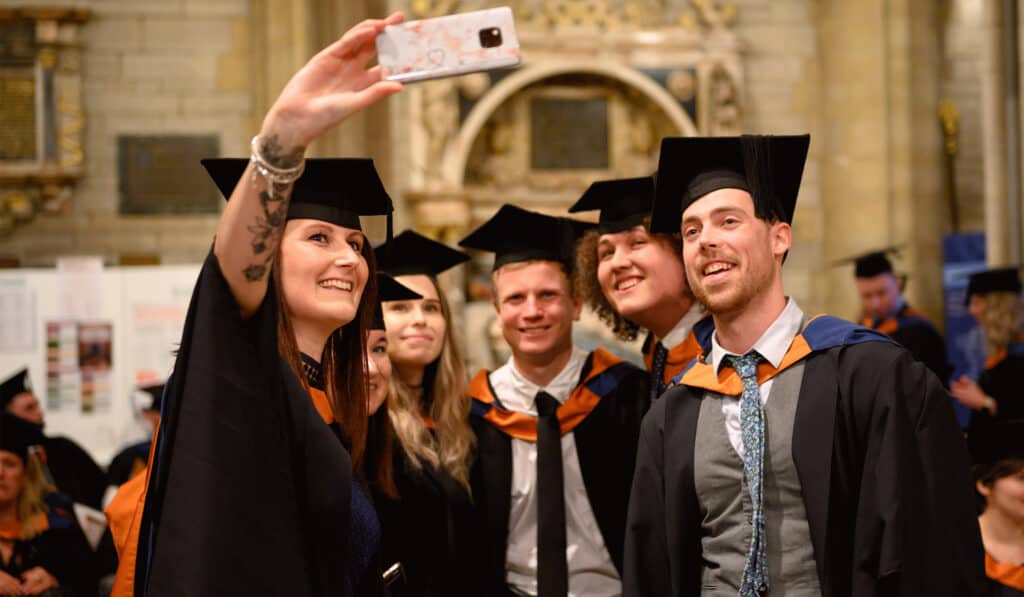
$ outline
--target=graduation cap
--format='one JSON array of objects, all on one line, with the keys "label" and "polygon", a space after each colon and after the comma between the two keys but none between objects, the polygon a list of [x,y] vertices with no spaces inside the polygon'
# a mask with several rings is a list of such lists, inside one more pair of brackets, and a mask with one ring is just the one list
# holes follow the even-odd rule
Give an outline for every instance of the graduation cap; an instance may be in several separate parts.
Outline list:
[{"label": "graduation cap", "polygon": [[599,210],[598,231],[603,234],[620,232],[641,224],[646,217],[650,215],[654,199],[655,179],[650,177],[645,177],[597,181],[592,184],[574,205],[569,208],[570,213]]},{"label": "graduation cap", "polygon": [[402,284],[389,275],[378,271],[377,276],[378,295],[375,307],[372,325],[370,329],[379,330],[386,330],[381,303],[390,301],[407,300],[413,300],[423,298],[423,296]]},{"label": "graduation cap", "polygon": [[511,263],[535,260],[555,261],[563,265],[567,273],[572,271],[574,260],[574,249],[576,241],[592,224],[567,218],[551,216],[523,209],[510,204],[504,204],[492,218],[485,222],[459,242],[460,246],[495,253],[493,271]]},{"label": "graduation cap", "polygon": [[1021,282],[1017,267],[991,269],[975,273],[970,276],[966,293],[966,299],[969,300],[972,295],[1003,291],[1008,292],[1020,293],[1022,289]]},{"label": "graduation cap", "polygon": [[767,220],[775,218],[788,223],[792,222],[802,174],[810,140],[810,135],[783,136],[743,135],[739,137],[677,137],[662,139],[650,230],[656,233],[679,232],[681,215],[690,204],[715,190],[731,188],[747,191],[752,195],[757,216]]},{"label": "graduation cap", "polygon": [[894,273],[893,266],[888,256],[898,254],[900,247],[896,246],[892,246],[886,248],[846,258],[833,262],[833,266],[845,265],[853,262],[855,269],[855,278],[870,278],[885,273]]},{"label": "graduation cap", "polygon": [[[392,202],[383,185],[371,159],[365,158],[307,158],[303,175],[294,182],[286,220],[299,219],[314,219],[349,228],[361,230],[359,216],[385,215],[388,219],[388,239],[391,233]],[[200,160],[223,196],[228,199],[244,172],[250,160],[239,158],[218,158]]]},{"label": "graduation cap", "polygon": [[417,275],[421,274],[435,276],[470,259],[469,255],[420,234],[412,230],[406,230],[392,239],[378,246],[375,250],[377,269],[393,276],[404,275]]},{"label": "graduation cap", "polygon": [[27,461],[29,447],[43,444],[44,438],[40,426],[10,414],[0,413],[0,449],[19,455],[23,461]]},{"label": "graduation cap", "polygon": [[165,387],[165,383],[154,383],[138,387],[132,395],[133,403],[139,411],[143,411],[147,410],[159,412],[161,410],[163,393]]},{"label": "graduation cap", "polygon": [[27,392],[32,393],[32,388],[28,375],[29,371],[27,368],[23,368],[0,383],[0,408],[5,409],[10,402],[19,394]]},{"label": "graduation cap", "polygon": [[992,464],[1001,460],[1024,459],[1024,419],[994,422],[989,425],[983,425],[971,431],[967,439],[968,447],[975,464]]}]

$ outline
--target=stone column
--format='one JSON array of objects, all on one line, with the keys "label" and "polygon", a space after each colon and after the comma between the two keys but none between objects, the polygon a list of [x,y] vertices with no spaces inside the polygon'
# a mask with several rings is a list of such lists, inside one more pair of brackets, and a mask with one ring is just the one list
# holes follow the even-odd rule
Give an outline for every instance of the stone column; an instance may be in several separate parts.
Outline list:
[{"label": "stone column", "polygon": [[[934,35],[935,7],[927,0],[866,0],[859,2],[828,0],[819,3],[819,48],[822,71],[820,145],[825,257],[827,262],[894,243],[905,246],[897,267],[910,276],[908,299],[937,319],[941,312],[940,239],[947,225],[941,158],[942,142],[937,116],[938,94],[938,40]],[[853,318],[860,311],[850,266],[829,269],[826,302],[829,312]]]}]

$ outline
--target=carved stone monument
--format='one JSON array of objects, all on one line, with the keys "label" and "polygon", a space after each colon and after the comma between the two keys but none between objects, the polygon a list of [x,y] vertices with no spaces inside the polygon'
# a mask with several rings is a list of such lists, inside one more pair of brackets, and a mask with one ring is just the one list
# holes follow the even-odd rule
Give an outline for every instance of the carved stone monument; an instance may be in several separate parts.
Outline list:
[{"label": "carved stone monument", "polygon": [[89,10],[77,8],[22,7],[14,9],[0,9],[0,234],[8,234],[20,223],[31,219],[39,212],[57,213],[69,209],[75,183],[83,173],[84,152],[83,147],[84,114],[82,106],[81,59],[79,44],[79,28],[90,16]]}]

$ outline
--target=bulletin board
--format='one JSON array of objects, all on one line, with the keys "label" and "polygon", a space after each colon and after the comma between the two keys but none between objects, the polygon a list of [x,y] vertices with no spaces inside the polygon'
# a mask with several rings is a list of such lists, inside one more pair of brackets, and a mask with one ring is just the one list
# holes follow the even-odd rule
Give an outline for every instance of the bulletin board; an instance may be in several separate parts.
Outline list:
[{"label": "bulletin board", "polygon": [[136,384],[164,380],[173,366],[173,352],[179,342],[187,308],[199,270],[199,265],[103,268],[98,261],[85,259],[57,269],[19,269],[0,272],[0,380],[27,365],[32,385],[46,414],[46,434],[69,436],[85,448],[102,467],[125,445],[145,438],[145,432],[133,412],[130,396]]}]

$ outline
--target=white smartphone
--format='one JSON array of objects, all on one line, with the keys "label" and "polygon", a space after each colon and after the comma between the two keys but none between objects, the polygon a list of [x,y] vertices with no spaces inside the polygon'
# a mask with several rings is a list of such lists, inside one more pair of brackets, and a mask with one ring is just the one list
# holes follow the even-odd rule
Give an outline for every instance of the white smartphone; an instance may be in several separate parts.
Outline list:
[{"label": "white smartphone", "polygon": [[415,21],[389,26],[376,37],[378,61],[383,66],[385,79],[406,82],[410,82],[454,76],[473,72],[517,66],[521,61],[519,45],[514,26],[513,14],[509,6]]}]

